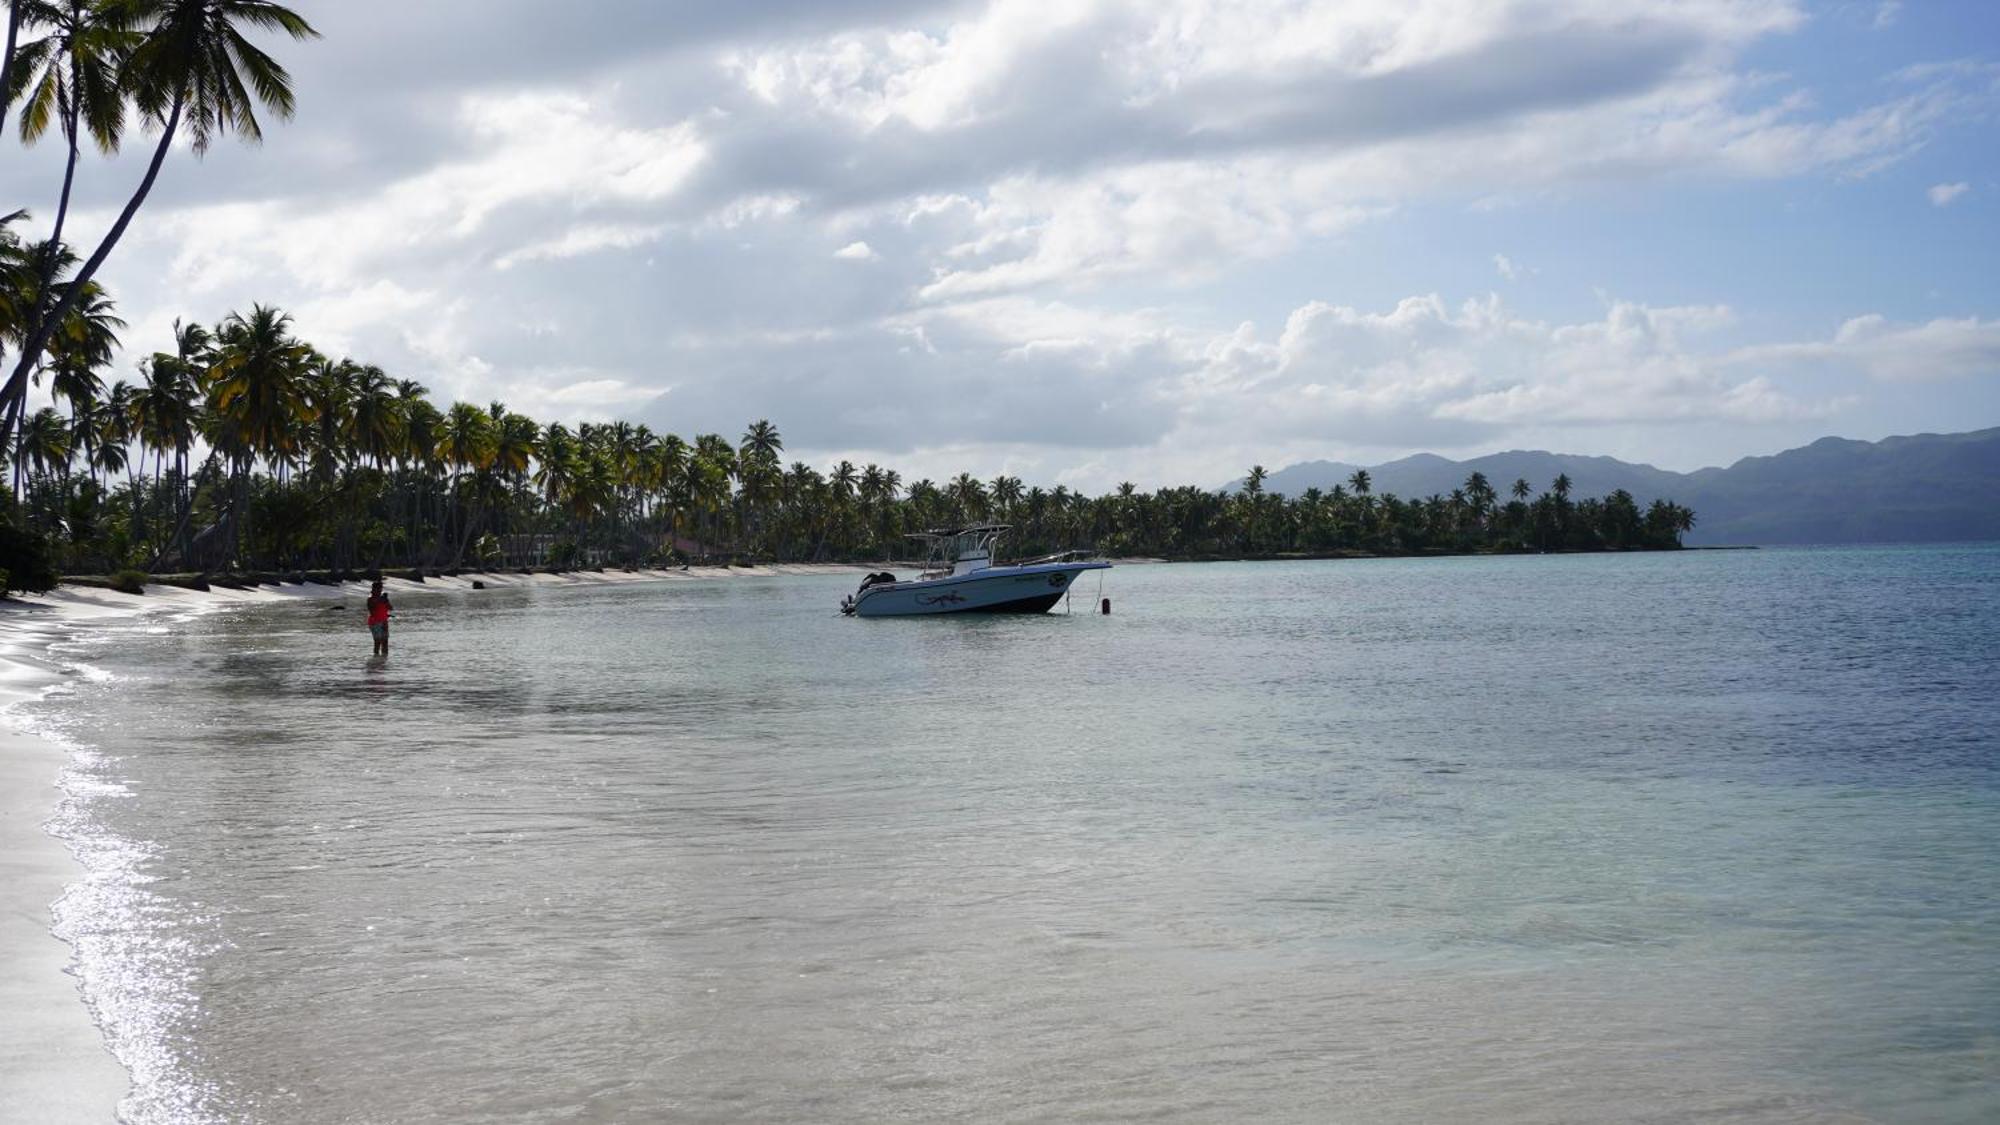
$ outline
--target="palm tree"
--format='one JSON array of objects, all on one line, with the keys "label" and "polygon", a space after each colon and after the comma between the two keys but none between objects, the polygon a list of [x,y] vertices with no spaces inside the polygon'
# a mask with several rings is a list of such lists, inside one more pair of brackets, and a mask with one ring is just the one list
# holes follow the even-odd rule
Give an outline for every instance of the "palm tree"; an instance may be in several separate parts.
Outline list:
[{"label": "palm tree", "polygon": [[72,359],[59,364],[55,370],[51,388],[52,396],[65,402],[68,406],[71,431],[81,445],[87,466],[95,460],[96,437],[102,418],[102,401],[105,390],[104,382],[87,366]]},{"label": "palm tree", "polygon": [[402,436],[403,416],[398,406],[396,385],[380,367],[360,364],[352,372],[350,408],[344,437],[352,446],[355,454],[370,461],[378,469],[384,467],[392,457]]},{"label": "palm tree", "polygon": [[158,544],[148,569],[156,568],[171,542],[179,539],[184,557],[188,546],[184,539],[191,512],[187,476],[187,458],[195,440],[197,401],[201,393],[194,373],[210,367],[209,336],[200,325],[175,323],[176,353],[156,353],[142,364],[144,385],[136,391],[131,409],[133,424],[143,449],[154,453],[154,487],[157,492],[167,452],[175,454],[175,533]]},{"label": "palm tree", "polygon": [[[459,497],[466,472],[482,471],[489,467],[497,454],[497,444],[492,420],[486,412],[471,403],[456,402],[445,415],[439,436],[438,452],[452,472],[447,492],[451,515],[440,523],[438,543],[433,555],[434,564],[442,556],[447,526],[456,519],[460,505]],[[472,515],[464,520],[460,538],[460,555],[477,522],[479,511],[476,506]]]},{"label": "palm tree", "polygon": [[743,436],[739,449],[741,454],[775,461],[784,449],[782,439],[776,427],[767,420],[758,420],[750,425]]},{"label": "palm tree", "polygon": [[537,453],[541,434],[539,425],[529,417],[506,410],[500,403],[494,403],[493,408],[491,471],[497,477],[490,490],[494,495],[489,504],[496,518],[495,533],[505,534],[510,531],[505,522],[507,493],[525,485],[529,468]]},{"label": "palm tree", "polygon": [[274,308],[255,304],[249,317],[233,312],[218,329],[216,357],[210,369],[209,414],[211,443],[229,459],[233,485],[228,517],[232,560],[240,552],[251,466],[260,457],[282,473],[299,453],[302,424],[312,421],[312,407],[301,382],[312,353],[310,347],[290,335],[291,317]]},{"label": "palm tree", "polygon": [[986,510],[987,494],[983,484],[967,473],[961,473],[950,482],[946,490],[946,495],[954,507],[955,518],[964,521],[982,518]]},{"label": "palm tree", "polygon": [[114,393],[102,403],[91,425],[88,464],[93,482],[99,482],[101,473],[105,483],[116,473],[128,471],[130,466],[129,447],[129,430],[123,419],[116,392],[121,388],[129,392],[130,385],[121,382],[112,389]]},{"label": "palm tree", "polygon": [[14,457],[16,495],[20,492],[22,469],[29,466],[38,474],[46,474],[53,469],[66,469],[72,452],[70,428],[53,408],[42,408],[29,418],[20,433]]},{"label": "palm tree", "polygon": [[311,355],[298,383],[312,422],[311,439],[307,453],[311,474],[322,483],[330,482],[352,457],[351,424],[351,374],[355,366],[349,361],[335,361],[323,356]]},{"label": "palm tree", "polygon": [[680,518],[689,505],[688,480],[688,469],[691,452],[688,446],[678,435],[669,434],[660,441],[658,454],[657,485],[662,503],[667,507],[666,531],[669,548],[679,532]]},{"label": "palm tree", "polygon": [[560,423],[551,423],[541,431],[537,445],[539,452],[532,480],[546,502],[552,505],[562,504],[571,492],[578,454],[575,440],[569,430]]},{"label": "palm tree", "polygon": [[125,123],[125,94],[118,71],[137,39],[117,10],[97,2],[28,0],[40,22],[51,26],[50,34],[22,48],[14,58],[22,84],[20,91],[8,87],[0,101],[10,105],[15,97],[24,96],[19,122],[22,144],[31,146],[44,136],[52,122],[59,128],[66,144],[65,168],[51,235],[41,265],[39,300],[30,317],[30,332],[48,310],[56,274],[56,252],[61,248],[73,190],[82,132],[87,131],[102,154],[116,153]]},{"label": "palm tree", "polygon": [[995,477],[990,486],[990,495],[997,515],[1001,518],[1008,518],[1014,508],[1021,500],[1023,493],[1023,485],[1020,479],[1006,474],[1002,474]]},{"label": "palm tree", "polygon": [[254,305],[250,314],[232,313],[219,328],[210,391],[214,411],[250,457],[262,457],[276,464],[289,463],[302,449],[298,424],[312,420],[315,413],[304,382],[313,351],[291,334],[292,317],[273,307]]},{"label": "palm tree", "polygon": [[121,238],[155,184],[165,158],[185,123],[192,149],[199,157],[220,137],[232,132],[254,143],[262,137],[256,111],[259,104],[281,119],[290,119],[295,103],[287,70],[244,36],[244,28],[284,32],[297,41],[318,36],[303,18],[271,0],[120,0],[117,11],[130,27],[149,27],[125,55],[121,85],[142,115],[160,126],[160,137],[139,186],[53,308],[33,321],[12,375],[0,389],[0,404],[11,411],[0,423],[0,447],[4,447],[25,396],[28,377],[48,341]]},{"label": "palm tree", "polygon": [[56,370],[59,379],[66,373],[72,381],[81,378],[83,373],[109,365],[120,343],[118,332],[127,324],[113,313],[114,303],[101,287],[93,283],[84,287],[79,299],[58,331],[47,343],[46,359]]}]

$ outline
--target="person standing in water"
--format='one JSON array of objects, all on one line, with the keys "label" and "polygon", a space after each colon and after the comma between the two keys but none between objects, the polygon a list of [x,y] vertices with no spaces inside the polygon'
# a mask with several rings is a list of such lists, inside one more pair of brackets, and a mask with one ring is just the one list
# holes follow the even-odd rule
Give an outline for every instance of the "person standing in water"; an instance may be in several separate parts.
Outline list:
[{"label": "person standing in water", "polygon": [[367,624],[373,640],[373,655],[386,656],[388,652],[389,619],[391,610],[391,603],[384,590],[383,581],[378,578],[373,581],[367,603]]}]

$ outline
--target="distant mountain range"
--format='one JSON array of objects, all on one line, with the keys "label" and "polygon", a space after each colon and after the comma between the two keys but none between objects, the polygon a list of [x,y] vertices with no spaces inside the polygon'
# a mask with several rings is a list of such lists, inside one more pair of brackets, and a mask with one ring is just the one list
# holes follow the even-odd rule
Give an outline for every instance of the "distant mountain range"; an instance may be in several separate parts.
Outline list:
[{"label": "distant mountain range", "polygon": [[[1368,468],[1374,491],[1412,499],[1449,493],[1475,471],[1483,472],[1504,502],[1515,479],[1526,479],[1539,494],[1561,473],[1570,476],[1576,498],[1600,496],[1623,487],[1643,505],[1658,497],[1693,507],[1698,524],[1687,540],[1692,545],[1906,542],[2000,539],[2000,427],[1965,433],[1904,436],[1869,442],[1830,437],[1771,456],[1745,458],[1728,467],[1679,473],[1611,458],[1515,450],[1459,461],[1424,453]],[[1359,466],[1327,461],[1296,464],[1269,474],[1266,491],[1295,496],[1314,486],[1326,491],[1346,483]]]}]

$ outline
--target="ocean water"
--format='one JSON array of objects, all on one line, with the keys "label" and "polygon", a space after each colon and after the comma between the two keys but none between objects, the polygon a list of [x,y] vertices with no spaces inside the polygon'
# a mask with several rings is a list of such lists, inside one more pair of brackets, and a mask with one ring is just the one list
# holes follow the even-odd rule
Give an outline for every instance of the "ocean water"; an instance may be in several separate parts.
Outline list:
[{"label": "ocean water", "polygon": [[833,612],[854,579],[802,577],[401,597],[392,657],[372,662],[357,605],[258,608],[103,630],[67,651],[88,673],[29,717],[77,748],[59,828],[92,871],[58,909],[97,1017],[138,1083],[123,1112],[130,1122],[997,1121],[1973,1122],[2000,1119],[2000,549],[1985,547],[1119,567],[1105,580],[1114,615],[853,621]]}]

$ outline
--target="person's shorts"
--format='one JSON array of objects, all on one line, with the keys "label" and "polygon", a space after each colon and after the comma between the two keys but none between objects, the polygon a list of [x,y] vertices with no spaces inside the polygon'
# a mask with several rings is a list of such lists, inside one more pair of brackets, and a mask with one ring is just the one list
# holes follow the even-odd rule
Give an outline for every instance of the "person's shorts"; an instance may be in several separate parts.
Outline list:
[{"label": "person's shorts", "polygon": [[387,622],[374,623],[369,625],[369,630],[373,638],[377,641],[382,641],[386,639],[388,634],[388,626]]}]

